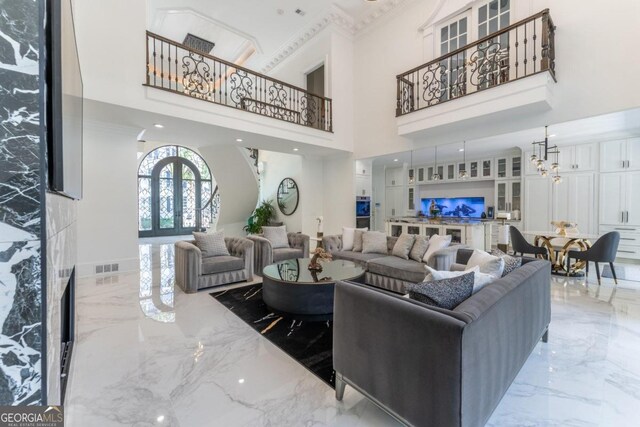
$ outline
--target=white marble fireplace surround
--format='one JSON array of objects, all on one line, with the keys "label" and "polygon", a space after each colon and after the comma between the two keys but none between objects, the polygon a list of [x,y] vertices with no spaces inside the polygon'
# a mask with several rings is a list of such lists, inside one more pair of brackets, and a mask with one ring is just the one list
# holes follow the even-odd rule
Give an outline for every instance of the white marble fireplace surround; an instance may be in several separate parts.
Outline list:
[{"label": "white marble fireplace surround", "polygon": [[[81,280],[77,286],[78,340],[74,353],[66,404],[67,426],[114,426],[137,425],[195,426],[212,425],[237,426],[389,426],[397,424],[383,412],[348,386],[344,402],[336,402],[333,390],[203,291],[189,296],[173,286],[172,245],[142,245],[141,272]],[[592,276],[587,280],[553,276],[552,281],[552,318],[549,343],[538,345],[489,421],[488,426],[608,426],[631,425],[640,403],[640,282],[623,281],[615,288],[612,279],[604,279],[601,287]]]}]

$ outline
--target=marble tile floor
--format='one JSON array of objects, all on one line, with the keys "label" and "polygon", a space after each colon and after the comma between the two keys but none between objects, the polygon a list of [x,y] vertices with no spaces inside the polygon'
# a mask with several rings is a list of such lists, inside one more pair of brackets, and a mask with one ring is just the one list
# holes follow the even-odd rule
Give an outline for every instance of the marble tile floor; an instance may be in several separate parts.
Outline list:
[{"label": "marble tile floor", "polygon": [[[348,386],[343,403],[335,401],[332,389],[244,323],[205,292],[189,296],[173,286],[173,245],[145,242],[140,245],[141,272],[82,279],[77,288],[78,340],[74,352],[65,408],[68,426],[389,426],[396,426],[396,422]],[[594,278],[580,279],[552,277],[552,320],[549,343],[538,345],[490,419],[488,426],[635,426],[640,398],[640,282],[622,282],[614,289],[612,279],[605,279],[600,287]]]}]

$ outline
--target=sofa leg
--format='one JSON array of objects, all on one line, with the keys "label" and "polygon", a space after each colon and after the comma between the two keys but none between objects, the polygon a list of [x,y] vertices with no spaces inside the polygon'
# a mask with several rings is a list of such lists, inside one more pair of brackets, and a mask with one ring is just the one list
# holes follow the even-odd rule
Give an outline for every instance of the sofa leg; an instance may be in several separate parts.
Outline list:
[{"label": "sofa leg", "polygon": [[335,383],[335,392],[336,400],[341,401],[342,401],[344,395],[346,383],[344,381],[342,375],[336,372]]},{"label": "sofa leg", "polygon": [[548,342],[549,330],[547,329],[543,335],[541,339],[543,343],[547,343]]}]

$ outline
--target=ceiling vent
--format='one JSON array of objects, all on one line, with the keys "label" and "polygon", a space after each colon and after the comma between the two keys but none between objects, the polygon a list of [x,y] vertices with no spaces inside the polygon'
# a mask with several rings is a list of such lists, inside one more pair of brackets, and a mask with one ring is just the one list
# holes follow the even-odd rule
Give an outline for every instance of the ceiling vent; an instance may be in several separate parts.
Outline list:
[{"label": "ceiling vent", "polygon": [[183,42],[184,45],[194,50],[208,54],[214,49],[215,43],[209,41],[202,38],[196,36],[190,33],[188,33],[185,38]]},{"label": "ceiling vent", "polygon": [[307,13],[306,12],[299,8],[295,10],[295,13],[301,16],[303,16]]}]

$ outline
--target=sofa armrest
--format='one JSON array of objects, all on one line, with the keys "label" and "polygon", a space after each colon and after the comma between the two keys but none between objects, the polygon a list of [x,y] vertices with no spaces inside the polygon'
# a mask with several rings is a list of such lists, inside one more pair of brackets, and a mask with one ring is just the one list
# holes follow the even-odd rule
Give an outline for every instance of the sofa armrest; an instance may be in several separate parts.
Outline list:
[{"label": "sofa armrest", "polygon": [[464,246],[458,245],[454,245],[440,250],[433,253],[427,263],[430,267],[440,271],[449,271],[452,264],[456,263],[457,252]]},{"label": "sofa armrest", "polygon": [[230,237],[225,237],[225,242],[230,255],[236,257],[243,258],[245,266],[244,267],[246,273],[247,281],[253,281],[254,259],[254,242],[248,238]]},{"label": "sofa armrest", "polygon": [[198,289],[198,281],[201,274],[202,255],[201,251],[194,243],[186,241],[180,241],[175,243],[175,280],[177,285],[187,293],[195,293]]},{"label": "sofa armrest", "polygon": [[[408,425],[422,425],[428,419],[430,425],[445,426],[460,425],[461,381],[462,334],[466,323],[456,317],[430,308],[418,302],[364,285],[338,281],[335,286],[334,313],[334,333],[333,360],[337,378],[358,388],[394,413],[401,414]],[[429,396],[429,399],[408,399],[407,396]]]},{"label": "sofa armrest", "polygon": [[340,251],[342,247],[342,235],[329,235],[327,236],[323,236],[322,239],[323,248],[328,252],[331,253]]},{"label": "sofa armrest", "polygon": [[310,240],[310,236],[300,233],[295,233],[291,232],[287,233],[288,241],[291,248],[302,249],[303,251],[303,258],[308,258],[309,256]]},{"label": "sofa armrest", "polygon": [[261,275],[264,267],[273,263],[273,248],[271,242],[267,239],[261,236],[257,235],[250,235],[246,238],[254,243],[253,254],[254,252],[254,273]]}]

